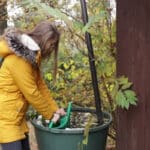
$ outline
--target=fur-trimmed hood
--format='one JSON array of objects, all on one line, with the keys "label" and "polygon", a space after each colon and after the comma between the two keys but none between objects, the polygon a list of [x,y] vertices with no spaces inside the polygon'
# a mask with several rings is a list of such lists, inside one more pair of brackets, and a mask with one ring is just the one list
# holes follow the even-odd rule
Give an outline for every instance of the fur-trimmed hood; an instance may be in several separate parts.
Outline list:
[{"label": "fur-trimmed hood", "polygon": [[7,47],[6,52],[3,48],[2,51],[0,46],[0,56],[3,56],[2,52],[3,53],[5,53],[5,57],[6,56],[12,53],[16,54],[18,56],[22,57],[34,66],[38,66],[36,65],[40,62],[38,62],[39,52],[40,54],[40,48],[36,42],[30,37],[26,34],[19,31],[15,28],[7,28],[5,31],[4,36],[3,34],[2,40],[5,40],[7,44],[8,48]]}]

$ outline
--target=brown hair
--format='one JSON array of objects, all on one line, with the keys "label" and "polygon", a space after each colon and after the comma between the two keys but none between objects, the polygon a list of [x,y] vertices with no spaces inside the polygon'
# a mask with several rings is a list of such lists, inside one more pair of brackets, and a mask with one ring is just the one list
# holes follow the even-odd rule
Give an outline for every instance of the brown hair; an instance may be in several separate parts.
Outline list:
[{"label": "brown hair", "polygon": [[57,68],[57,61],[58,53],[58,49],[60,34],[57,29],[55,25],[53,24],[55,23],[51,23],[47,21],[46,21],[39,23],[32,31],[27,34],[32,37],[36,42],[39,46],[41,50],[41,57],[42,59],[50,57],[51,53],[54,52],[54,74],[56,78]]}]

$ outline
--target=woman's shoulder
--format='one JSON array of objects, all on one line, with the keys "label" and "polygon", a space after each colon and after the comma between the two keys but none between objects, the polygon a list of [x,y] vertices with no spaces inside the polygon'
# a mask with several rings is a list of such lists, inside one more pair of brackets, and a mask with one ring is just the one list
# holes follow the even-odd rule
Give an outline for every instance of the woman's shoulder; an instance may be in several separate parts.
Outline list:
[{"label": "woman's shoulder", "polygon": [[7,42],[3,36],[0,36],[0,43],[5,43],[6,45]]},{"label": "woman's shoulder", "polygon": [[15,68],[19,67],[23,67],[21,68],[24,69],[27,67],[31,67],[31,64],[26,61],[25,59],[14,54],[11,54],[5,57],[5,62],[8,67],[17,67]]}]

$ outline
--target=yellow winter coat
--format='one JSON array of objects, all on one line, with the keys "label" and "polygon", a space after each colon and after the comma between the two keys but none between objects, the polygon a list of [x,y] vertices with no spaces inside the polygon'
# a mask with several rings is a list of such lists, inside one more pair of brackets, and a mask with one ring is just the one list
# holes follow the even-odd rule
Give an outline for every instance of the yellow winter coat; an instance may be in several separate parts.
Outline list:
[{"label": "yellow winter coat", "polygon": [[[16,51],[16,45],[12,42],[13,37],[0,38],[0,56],[4,57],[4,60],[0,69],[0,143],[5,143],[14,141],[19,140],[25,138],[25,134],[28,130],[25,118],[25,114],[30,103],[40,114],[42,114],[45,119],[50,119],[55,111],[59,108],[56,103],[52,98],[47,87],[44,82],[39,75],[38,71],[33,64],[37,64],[35,63],[32,57],[31,63],[29,60],[28,53],[22,54],[22,51],[28,50],[27,46],[20,50],[20,46]],[[32,56],[36,56],[38,52],[31,52],[36,54]]]}]

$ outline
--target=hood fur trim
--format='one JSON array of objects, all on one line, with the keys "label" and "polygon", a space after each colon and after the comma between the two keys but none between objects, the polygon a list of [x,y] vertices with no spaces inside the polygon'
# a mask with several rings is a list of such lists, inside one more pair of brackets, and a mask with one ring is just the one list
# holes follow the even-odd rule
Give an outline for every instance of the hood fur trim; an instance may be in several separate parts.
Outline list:
[{"label": "hood fur trim", "polygon": [[15,28],[8,28],[5,30],[4,37],[6,41],[7,41],[8,45],[13,52],[18,56],[22,57],[34,66],[37,66],[38,64],[36,58],[38,51],[33,51],[26,46],[21,42],[21,37],[23,33],[22,33]]},{"label": "hood fur trim", "polygon": [[22,34],[20,38],[21,43],[25,46],[30,50],[32,51],[36,51],[40,50],[40,48],[36,42],[29,36],[26,34]]}]

